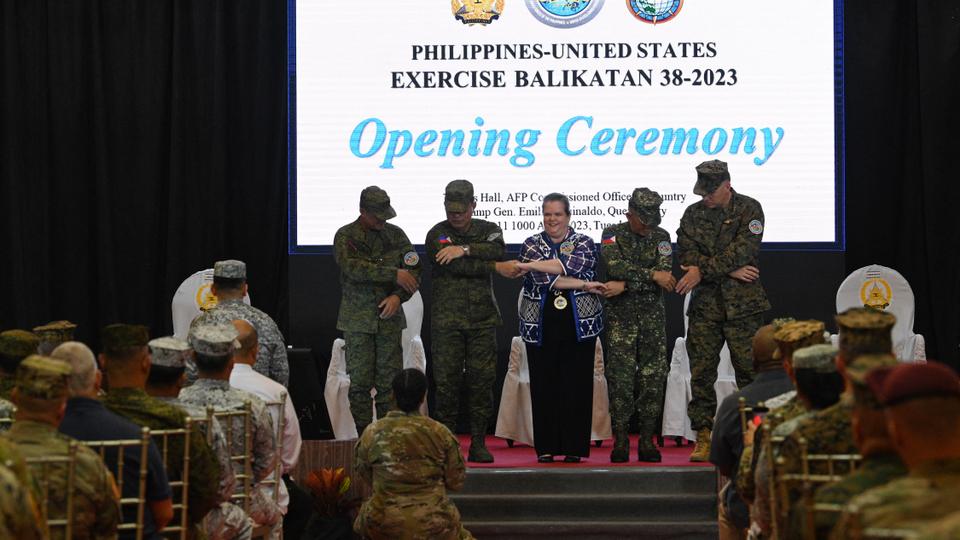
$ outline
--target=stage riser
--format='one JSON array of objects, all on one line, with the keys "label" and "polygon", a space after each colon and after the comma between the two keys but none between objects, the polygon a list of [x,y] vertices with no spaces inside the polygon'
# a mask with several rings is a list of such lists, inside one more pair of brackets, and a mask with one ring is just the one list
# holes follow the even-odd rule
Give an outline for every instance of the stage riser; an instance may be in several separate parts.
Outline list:
[{"label": "stage riser", "polygon": [[496,495],[457,495],[452,497],[464,518],[480,521],[506,520],[511,521],[548,520],[566,520],[575,515],[588,517],[592,520],[615,521],[677,521],[698,520],[716,511],[716,497],[711,495],[638,495],[619,493],[609,495],[579,494],[573,493],[538,495],[500,496]]},{"label": "stage riser", "polygon": [[[669,493],[713,495],[716,490],[716,474],[713,468],[622,468],[602,470],[584,469],[566,469],[545,467],[531,470],[515,469],[494,470],[469,469],[464,493],[475,495],[493,494],[499,495],[570,492],[605,494],[610,493],[659,494]],[[547,471],[551,474],[539,474]]]},{"label": "stage riser", "polygon": [[631,539],[654,540],[716,540],[718,532],[716,523],[687,523],[683,522],[669,523],[628,522],[620,523],[585,523],[581,522],[567,523],[554,522],[550,523],[539,522],[498,524],[465,522],[465,527],[476,537],[483,540],[496,539],[541,539],[564,538],[580,540],[624,540]]}]

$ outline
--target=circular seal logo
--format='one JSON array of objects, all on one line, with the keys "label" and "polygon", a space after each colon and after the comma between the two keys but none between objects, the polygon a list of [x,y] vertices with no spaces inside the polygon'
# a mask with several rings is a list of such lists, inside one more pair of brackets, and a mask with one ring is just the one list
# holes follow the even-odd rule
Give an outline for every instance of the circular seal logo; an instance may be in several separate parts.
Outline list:
[{"label": "circular seal logo", "polygon": [[419,258],[418,254],[414,251],[410,251],[405,254],[403,258],[404,263],[408,266],[416,266],[419,262]]},{"label": "circular seal logo", "polygon": [[562,255],[569,256],[574,250],[574,246],[573,242],[569,241],[565,241],[560,245],[559,250]]},{"label": "circular seal logo", "polygon": [[627,5],[635,17],[644,22],[654,25],[672,20],[679,12],[683,5],[683,0],[626,0]]},{"label": "circular seal logo", "polygon": [[754,219],[749,223],[748,227],[751,233],[758,235],[762,233],[765,228],[760,220]]},{"label": "circular seal logo", "polygon": [[885,310],[890,304],[892,300],[892,289],[889,283],[885,280],[881,278],[874,278],[865,280],[860,288],[860,297],[864,307],[880,310]]},{"label": "circular seal logo", "polygon": [[547,25],[558,28],[572,28],[585,24],[594,18],[603,6],[604,0],[525,0],[528,10],[541,22]]},{"label": "circular seal logo", "polygon": [[197,290],[195,298],[197,308],[204,312],[214,308],[217,304],[217,297],[212,294],[211,287],[212,283],[207,282],[201,285]]},{"label": "circular seal logo", "polygon": [[470,26],[478,24],[485,26],[498,19],[503,12],[506,0],[451,0],[451,8],[455,19],[465,24]]},{"label": "circular seal logo", "polygon": [[666,241],[661,241],[658,245],[658,250],[660,254],[664,256],[668,256],[672,254],[672,246],[670,242]]}]

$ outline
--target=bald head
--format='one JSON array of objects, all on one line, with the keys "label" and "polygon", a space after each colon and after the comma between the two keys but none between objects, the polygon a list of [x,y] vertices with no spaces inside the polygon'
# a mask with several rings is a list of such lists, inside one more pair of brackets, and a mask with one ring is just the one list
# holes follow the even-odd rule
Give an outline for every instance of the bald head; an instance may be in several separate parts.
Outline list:
[{"label": "bald head", "polygon": [[235,363],[241,363],[251,365],[255,364],[259,348],[258,343],[258,334],[254,326],[245,320],[235,320],[231,322],[239,333],[237,340],[240,344],[240,348],[235,351],[233,357]]},{"label": "bald head", "polygon": [[66,361],[71,367],[71,374],[68,379],[68,389],[70,397],[91,397],[96,396],[99,384],[99,375],[94,354],[84,343],[73,341],[67,341],[57,346],[51,353],[51,357]]},{"label": "bald head", "polygon": [[777,349],[777,344],[774,338],[775,329],[773,325],[766,325],[759,328],[755,334],[752,341],[752,346],[753,366],[755,371],[767,371],[780,368],[782,364],[781,359],[774,359],[774,353]]}]

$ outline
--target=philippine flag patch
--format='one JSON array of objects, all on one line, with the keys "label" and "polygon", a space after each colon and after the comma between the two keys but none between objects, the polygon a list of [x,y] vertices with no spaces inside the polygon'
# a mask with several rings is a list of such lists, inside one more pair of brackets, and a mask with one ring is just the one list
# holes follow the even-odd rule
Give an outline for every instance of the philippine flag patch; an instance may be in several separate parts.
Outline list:
[{"label": "philippine flag patch", "polygon": [[615,244],[616,242],[616,236],[609,236],[611,237],[606,237],[602,238],[602,240],[601,244],[604,245]]},{"label": "philippine flag patch", "polygon": [[438,240],[439,244],[451,244],[452,242],[448,235],[441,235]]}]

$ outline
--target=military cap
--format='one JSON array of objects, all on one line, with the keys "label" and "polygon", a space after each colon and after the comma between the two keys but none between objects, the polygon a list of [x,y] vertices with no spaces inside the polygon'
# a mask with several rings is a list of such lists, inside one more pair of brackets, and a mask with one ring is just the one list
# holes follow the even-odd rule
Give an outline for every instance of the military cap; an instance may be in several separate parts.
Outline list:
[{"label": "military cap", "polygon": [[858,356],[845,366],[846,375],[850,382],[853,390],[854,401],[857,405],[875,407],[879,402],[874,392],[867,383],[867,375],[876,369],[896,367],[898,361],[892,354],[867,354]]},{"label": "military cap", "polygon": [[774,334],[774,338],[777,342],[778,347],[774,354],[774,358],[784,358],[800,348],[824,343],[824,336],[825,326],[823,322],[815,320],[802,320],[798,321],[793,321],[783,324]]},{"label": "military cap", "polygon": [[860,307],[848,309],[835,317],[839,331],[839,348],[847,354],[854,353],[887,353],[892,352],[892,340],[891,331],[896,322],[896,318],[893,314],[871,308]]},{"label": "military cap", "polygon": [[663,199],[658,193],[647,188],[636,188],[633,192],[628,205],[631,211],[637,215],[647,226],[658,226],[661,220],[660,209]]},{"label": "military cap", "polygon": [[13,329],[0,333],[0,355],[16,359],[23,359],[30,355],[37,353],[37,349],[39,345],[39,338],[31,332],[18,329]]},{"label": "military cap", "polygon": [[829,344],[818,344],[800,348],[793,353],[793,365],[794,369],[805,369],[814,371],[818,373],[833,373],[837,371],[835,359],[839,349]]},{"label": "military cap", "polygon": [[105,327],[101,330],[101,344],[104,351],[109,353],[121,351],[135,347],[142,347],[147,345],[149,341],[149,331],[147,327],[142,325],[120,324],[112,324]]},{"label": "military cap", "polygon": [[773,326],[775,332],[788,323],[794,322],[796,319],[792,317],[782,317],[780,318],[776,318],[771,321],[771,325]]},{"label": "military cap", "polygon": [[727,163],[719,160],[711,160],[703,162],[696,167],[697,175],[697,180],[693,190],[696,195],[703,196],[708,195],[714,191],[725,181],[730,180],[730,175],[728,170]]},{"label": "military cap", "polygon": [[446,211],[456,213],[466,212],[474,201],[474,191],[472,183],[466,180],[461,179],[452,181],[445,187],[444,203]]},{"label": "military cap", "polygon": [[882,405],[887,406],[893,406],[914,399],[936,397],[955,397],[960,399],[960,377],[950,368],[943,364],[936,362],[916,363],[900,364],[892,368],[876,368],[867,375],[867,383],[874,392]]},{"label": "military cap", "polygon": [[224,260],[222,261],[217,261],[214,266],[214,278],[239,279],[246,280],[246,265],[243,261],[237,260]]},{"label": "military cap", "polygon": [[214,357],[230,355],[240,346],[237,340],[239,333],[232,324],[225,324],[198,325],[190,331],[188,338],[190,346],[199,354]]},{"label": "military cap", "polygon": [[38,336],[40,343],[38,349],[41,354],[48,355],[59,344],[73,339],[74,329],[78,326],[70,321],[63,320],[50,322],[44,325],[33,328],[33,332]]},{"label": "military cap", "polygon": [[67,393],[68,378],[72,370],[69,364],[61,360],[34,354],[23,360],[17,369],[16,376],[16,386],[18,393],[35,398],[52,400],[65,397]]},{"label": "military cap", "polygon": [[390,199],[385,190],[382,189],[377,186],[370,186],[361,191],[360,204],[361,208],[371,213],[378,218],[384,220],[391,219],[397,215],[390,203]]},{"label": "military cap", "polygon": [[153,365],[177,368],[185,367],[186,363],[190,356],[191,348],[188,342],[172,336],[153,339],[148,344],[151,351],[151,364]]}]

